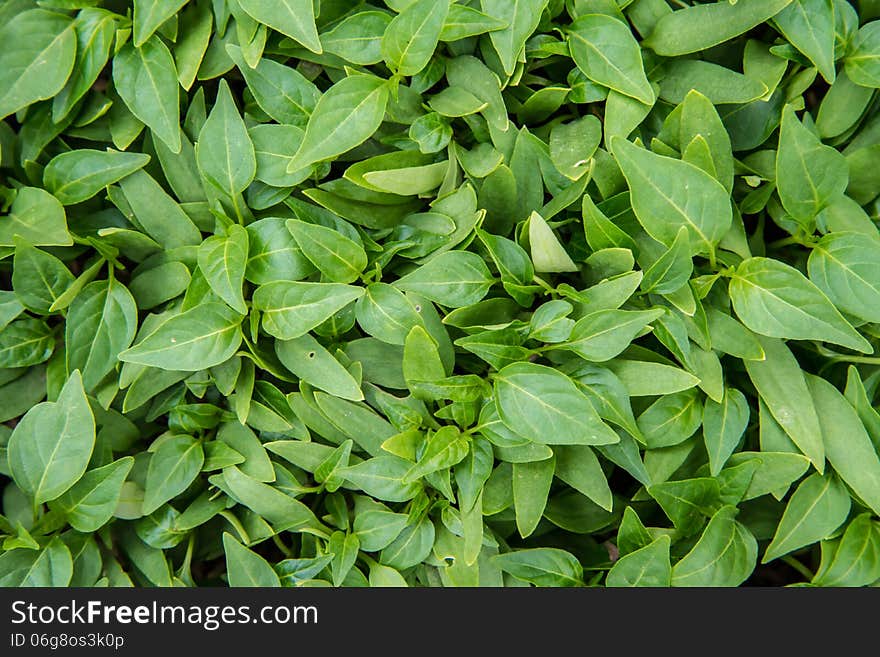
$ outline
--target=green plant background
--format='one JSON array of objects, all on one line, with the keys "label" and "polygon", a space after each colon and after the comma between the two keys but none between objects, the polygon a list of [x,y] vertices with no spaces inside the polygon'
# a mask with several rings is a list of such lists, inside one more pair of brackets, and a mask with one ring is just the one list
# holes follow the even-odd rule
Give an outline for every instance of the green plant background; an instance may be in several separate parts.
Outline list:
[{"label": "green plant background", "polygon": [[0,586],[784,586],[866,586],[880,581],[880,415],[874,406],[880,379],[880,235],[876,223],[880,190],[880,3],[876,0],[371,0],[6,0],[0,11]]}]

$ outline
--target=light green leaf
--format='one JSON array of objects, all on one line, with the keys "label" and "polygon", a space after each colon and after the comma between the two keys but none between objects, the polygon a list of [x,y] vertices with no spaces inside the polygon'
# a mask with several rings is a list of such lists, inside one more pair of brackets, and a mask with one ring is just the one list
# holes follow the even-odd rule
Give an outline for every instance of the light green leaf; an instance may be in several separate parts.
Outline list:
[{"label": "light green leaf", "polygon": [[116,90],[132,115],[148,126],[165,143],[172,153],[179,153],[181,149],[179,103],[178,99],[179,87],[177,72],[173,58],[166,45],[157,35],[153,35],[140,48],[127,43],[113,59],[113,79]]},{"label": "light green leaf", "polygon": [[83,388],[80,372],[76,369],[63,386],[55,402],[43,402],[30,409],[16,426],[9,440],[8,455],[11,473],[17,485],[38,504],[56,499],[77,482],[85,473],[95,442],[95,421]]},{"label": "light green leaf", "polygon": [[143,514],[149,515],[163,504],[185,491],[198,475],[204,462],[204,453],[201,442],[187,435],[177,435],[164,440],[152,454],[147,472],[143,504]]},{"label": "light green leaf", "polygon": [[119,353],[130,346],[137,329],[137,306],[131,294],[125,287],[114,279],[91,282],[76,296],[69,309],[65,335],[67,367],[71,370],[81,370],[85,389],[90,391],[96,388],[103,378],[117,366]]},{"label": "light green leaf", "polygon": [[491,43],[500,60],[506,75],[512,75],[519,60],[527,39],[534,31],[538,25],[543,10],[548,4],[547,0],[480,0],[480,7],[485,14],[506,23],[506,27],[489,33]]},{"label": "light green leaf", "polygon": [[243,285],[248,255],[248,232],[241,226],[231,225],[225,235],[215,235],[205,240],[198,248],[198,264],[213,292],[237,312],[244,315],[248,312],[243,293]]},{"label": "light green leaf", "polygon": [[314,53],[321,54],[322,49],[315,22],[314,6],[312,0],[238,0],[241,8],[256,20],[278,31],[303,45]]},{"label": "light green leaf", "polygon": [[367,257],[363,247],[348,237],[332,229],[315,224],[310,224],[297,219],[288,219],[286,225],[302,252],[327,278],[335,283],[350,283],[356,280],[367,264]]},{"label": "light green leaf", "polygon": [[253,296],[253,307],[261,312],[264,329],[271,335],[283,340],[290,340],[305,334],[364,295],[364,288],[334,283],[314,283],[277,281],[258,287]]},{"label": "light green leaf", "polygon": [[809,58],[829,84],[835,81],[835,21],[833,0],[794,0],[775,16],[773,22],[789,43]]},{"label": "light green leaf", "polygon": [[412,291],[441,305],[454,308],[464,307],[479,302],[486,295],[494,280],[488,268],[482,258],[473,253],[461,251],[449,251],[439,255],[417,269],[394,282],[394,286],[405,291]]},{"label": "light green leaf", "polygon": [[847,159],[834,148],[822,144],[818,137],[797,119],[793,107],[788,105],[783,112],[776,165],[777,187],[782,204],[791,216],[803,227],[811,226],[816,215],[831,201],[845,192],[849,180]]},{"label": "light green leaf", "polygon": [[235,353],[242,339],[240,324],[243,317],[223,304],[212,302],[207,302],[182,313],[170,317],[144,338],[119,355],[119,360],[169,370],[197,371],[223,363]]},{"label": "light green leaf", "polygon": [[43,171],[43,185],[64,205],[70,205],[82,202],[92,197],[108,186],[144,167],[150,160],[150,155],[139,153],[127,153],[110,150],[104,151],[88,149],[79,149],[58,155],[51,160]]},{"label": "light green leaf", "polygon": [[[701,252],[711,252],[728,230],[733,219],[729,196],[723,186],[703,171],[688,163],[652,153],[616,136],[612,141],[612,151],[630,187],[633,210],[645,230],[656,240],[668,246],[673,243],[682,224],[689,228],[692,242]],[[670,179],[677,182],[673,185],[669,184]]]},{"label": "light green leaf", "polygon": [[298,171],[314,163],[333,158],[359,145],[371,137],[382,123],[389,96],[389,87],[385,80],[365,75],[356,74],[342,79],[325,92],[318,101],[313,112],[309,118],[302,144],[288,165],[287,172]]},{"label": "light green leaf", "polygon": [[61,509],[66,515],[68,521],[75,530],[82,532],[95,532],[111,520],[120,498],[123,484],[134,463],[134,458],[127,456],[101,467],[86,472],[80,480],[54,501],[51,506]]},{"label": "light green leaf", "polygon": [[393,19],[385,30],[381,43],[382,57],[391,70],[402,76],[412,76],[418,74],[428,63],[434,53],[449,10],[449,2],[445,0],[414,0]]},{"label": "light green leaf", "polygon": [[22,187],[17,192],[7,215],[0,217],[0,246],[14,246],[14,237],[17,236],[33,246],[70,246],[74,243],[68,230],[64,208],[57,198],[44,190],[36,187]]},{"label": "light green leaf", "polygon": [[735,388],[725,387],[724,396],[720,403],[710,399],[705,403],[703,419],[703,437],[709,457],[710,469],[712,476],[717,476],[738,445],[741,438],[748,424],[750,413],[748,402],[744,394]]},{"label": "light green leaf", "polygon": [[851,506],[851,500],[845,487],[836,475],[829,473],[822,475],[815,473],[800,484],[790,499],[773,538],[764,555],[761,563],[766,563],[795,550],[829,537],[845,521]]},{"label": "light green leaf", "polygon": [[666,535],[661,535],[649,544],[625,555],[618,560],[607,574],[606,581],[606,586],[615,587],[668,587],[671,583],[672,567],[670,561],[670,537]]},{"label": "light green leaf", "polygon": [[216,102],[199,134],[195,149],[196,158],[199,169],[208,182],[232,199],[253,181],[256,171],[256,160],[253,146],[244,123],[239,114],[227,83],[224,79],[220,85]]},{"label": "light green leaf", "polygon": [[498,567],[516,577],[540,586],[581,586],[583,582],[583,568],[576,558],[570,553],[560,549],[552,548],[534,548],[509,552],[494,556],[492,560]]},{"label": "light green leaf", "polygon": [[640,49],[638,43],[626,23],[611,16],[596,13],[579,16],[570,26],[568,32],[568,41],[572,58],[579,69],[593,82],[611,88],[626,96],[631,97],[648,106],[654,105],[656,95],[646,77]]},{"label": "light green leaf", "polygon": [[500,370],[493,381],[498,412],[505,425],[514,432],[531,441],[544,444],[602,445],[616,443],[620,438],[600,418],[589,399],[578,389],[572,380],[557,370],[533,363],[514,363]]},{"label": "light green leaf", "polygon": [[33,9],[19,13],[11,20],[0,27],[0,43],[4,43],[3,52],[0,58],[0,119],[16,112],[37,101],[53,97],[63,88],[73,68],[76,49],[76,37],[73,21],[65,15],[42,9]]},{"label": "light green leaf", "polygon": [[808,374],[806,379],[822,430],[822,436],[828,461],[840,477],[871,510],[880,515],[880,459],[869,436],[856,411],[836,388],[824,379]]},{"label": "light green leaf", "polygon": [[729,286],[729,294],[737,315],[746,327],[759,334],[771,337],[799,340],[822,340],[847,347],[863,353],[872,353],[874,348],[844,318],[825,295],[797,269],[778,260],[762,257],[754,257],[742,262],[735,272]]},{"label": "light green leaf", "polygon": [[847,314],[871,322],[880,322],[880,272],[876,266],[880,253],[880,242],[866,238],[862,233],[836,232],[825,235],[815,246],[809,257],[807,265],[810,280],[825,293],[838,309]]},{"label": "light green leaf", "polygon": [[335,396],[358,402],[364,398],[359,383],[328,350],[307,333],[293,339],[276,341],[275,350],[280,362],[299,378],[316,388],[327,392]]},{"label": "light green leaf", "polygon": [[748,374],[760,397],[774,419],[803,454],[808,457],[819,472],[824,470],[825,453],[819,418],[813,404],[804,402],[811,399],[804,374],[794,356],[783,341],[760,337],[760,342],[766,358],[762,361],[744,360]]},{"label": "light green leaf", "polygon": [[557,347],[572,351],[586,360],[594,362],[603,362],[611,359],[623,352],[648,324],[663,315],[663,309],[641,311],[601,310],[587,315],[575,323],[568,340]]},{"label": "light green leaf", "polygon": [[671,586],[736,587],[743,583],[752,572],[756,564],[758,547],[756,539],[746,527],[735,520],[738,510],[732,506],[724,506],[715,513],[696,545],[672,568]]},{"label": "light green leaf", "polygon": [[280,587],[281,583],[278,576],[269,563],[262,557],[244,546],[229,533],[223,533],[223,541],[229,585],[233,587]]},{"label": "light green leaf", "polygon": [[740,0],[732,3],[727,0],[720,0],[715,2],[690,6],[663,15],[658,22],[644,43],[659,55],[671,57],[692,53],[707,49],[745,33],[776,15],[793,0]]}]

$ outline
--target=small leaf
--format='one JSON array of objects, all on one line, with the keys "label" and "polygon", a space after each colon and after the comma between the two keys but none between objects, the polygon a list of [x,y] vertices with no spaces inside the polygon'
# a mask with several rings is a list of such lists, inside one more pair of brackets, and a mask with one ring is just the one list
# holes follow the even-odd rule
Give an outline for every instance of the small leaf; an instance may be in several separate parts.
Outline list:
[{"label": "small leaf", "polygon": [[260,556],[242,545],[230,533],[223,533],[223,541],[229,584],[233,587],[280,587],[281,583],[278,576],[268,562]]}]

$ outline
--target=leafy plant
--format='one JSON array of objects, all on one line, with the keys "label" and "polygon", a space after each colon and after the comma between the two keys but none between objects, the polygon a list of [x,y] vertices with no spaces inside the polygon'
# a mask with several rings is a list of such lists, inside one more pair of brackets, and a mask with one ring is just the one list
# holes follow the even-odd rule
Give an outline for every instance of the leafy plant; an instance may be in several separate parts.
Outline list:
[{"label": "leafy plant", "polygon": [[8,0],[0,5],[0,326],[0,585],[465,586],[737,586],[742,584],[860,586],[880,582],[880,354],[880,233],[878,229],[880,122],[880,3],[873,0],[456,0],[176,0]]}]

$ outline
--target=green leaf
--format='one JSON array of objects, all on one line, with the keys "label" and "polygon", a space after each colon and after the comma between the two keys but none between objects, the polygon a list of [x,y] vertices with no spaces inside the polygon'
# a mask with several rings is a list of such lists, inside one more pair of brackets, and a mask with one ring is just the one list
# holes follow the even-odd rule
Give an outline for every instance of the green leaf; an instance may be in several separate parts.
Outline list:
[{"label": "green leaf", "polygon": [[8,452],[9,464],[12,476],[19,488],[33,498],[34,504],[55,500],[73,486],[85,473],[95,442],[95,421],[83,388],[80,372],[76,369],[66,381],[55,402],[42,402],[30,409],[18,423],[9,439]]},{"label": "green leaf", "polygon": [[482,258],[475,254],[461,251],[449,251],[439,255],[417,269],[395,281],[394,286],[405,291],[411,291],[447,307],[458,308],[474,304],[483,299],[494,281],[493,277]]},{"label": "green leaf", "polygon": [[277,281],[299,281],[316,270],[305,256],[286,227],[284,218],[268,217],[247,225],[249,250],[245,273],[245,278],[254,284],[261,285]]},{"label": "green leaf", "polygon": [[538,272],[576,272],[580,268],[575,264],[543,217],[533,211],[528,220],[528,232],[531,251],[531,260],[534,264],[534,270]]},{"label": "green leaf", "polygon": [[81,479],[52,503],[53,508],[57,507],[65,513],[68,521],[75,530],[82,532],[95,532],[111,520],[119,502],[122,490],[122,486],[134,463],[134,458],[126,456],[104,466],[87,471]]},{"label": "green leaf", "polygon": [[50,327],[44,322],[34,318],[26,317],[10,323],[0,335],[0,367],[7,368],[18,368],[36,365],[49,359],[54,350],[54,338]]},{"label": "green leaf", "polygon": [[418,461],[403,477],[403,483],[411,483],[434,472],[452,467],[464,459],[468,452],[469,446],[468,442],[455,427],[447,426],[440,429],[427,439],[424,451]]},{"label": "green leaf", "polygon": [[335,396],[358,402],[364,398],[359,383],[328,350],[307,333],[291,340],[277,340],[275,346],[276,354],[283,365],[298,377],[318,389],[323,390]]},{"label": "green leaf", "polygon": [[143,504],[143,513],[147,515],[159,508],[162,504],[172,499],[187,489],[200,472],[204,461],[204,453],[201,443],[190,436],[178,435],[164,440],[152,454],[147,472]]},{"label": "green leaf", "polygon": [[795,0],[776,15],[773,22],[789,43],[809,58],[829,84],[835,81],[835,27],[834,4],[832,0]]},{"label": "green leaf", "polygon": [[690,278],[693,272],[693,264],[688,227],[682,226],[679,230],[672,244],[667,251],[657,258],[645,272],[640,288],[645,292],[652,292],[656,294],[671,294],[682,288]]},{"label": "green leaf", "polygon": [[823,443],[820,422],[816,409],[812,403],[805,404],[805,400],[811,399],[804,374],[794,356],[784,342],[775,339],[759,338],[765,357],[763,361],[749,360],[745,361],[747,372],[761,399],[775,420],[802,453],[807,456],[820,473],[824,470],[825,448]]},{"label": "green leaf", "polygon": [[[658,241],[668,246],[673,243],[682,225],[688,226],[692,242],[702,252],[711,252],[730,227],[732,219],[730,200],[723,186],[703,171],[688,163],[652,153],[616,136],[612,141],[612,150],[630,187],[633,210],[646,232]],[[672,178],[678,183],[671,187],[667,182]]]},{"label": "green leaf", "polygon": [[404,484],[403,479],[409,471],[412,466],[411,462],[396,456],[376,456],[359,464],[341,469],[338,473],[354,486],[369,495],[388,502],[401,502],[409,500],[416,496],[421,489],[421,484],[415,481]]},{"label": "green leaf", "polygon": [[320,38],[322,47],[325,52],[336,55],[349,62],[361,65],[373,65],[383,60],[381,46],[383,39],[383,35],[393,19],[386,13],[379,11],[361,11],[345,18],[328,31],[321,34]]},{"label": "green leaf", "polygon": [[81,371],[85,389],[90,391],[96,388],[103,378],[117,366],[119,353],[130,346],[137,329],[137,306],[130,292],[120,283],[113,279],[105,281],[95,281],[86,286],[74,299],[69,310],[65,336],[67,369]]},{"label": "green leaf", "polygon": [[880,320],[880,314],[877,310],[880,299],[880,273],[874,265],[880,255],[880,242],[866,238],[860,233],[836,232],[824,236],[815,246],[809,257],[807,265],[810,279],[821,291],[825,293],[838,309],[849,315],[873,322]]},{"label": "green leaf", "polygon": [[270,523],[278,531],[299,531],[309,528],[318,529],[321,525],[310,509],[303,503],[278,489],[245,474],[234,465],[223,470],[222,481],[231,497]]},{"label": "green leaf", "polygon": [[663,315],[663,309],[641,311],[601,310],[587,315],[575,323],[568,340],[557,346],[572,351],[586,360],[594,362],[603,362],[611,359],[623,352],[648,324]]},{"label": "green leaf", "polygon": [[181,151],[179,102],[178,98],[179,88],[177,72],[172,55],[162,40],[154,34],[140,48],[127,43],[113,59],[113,79],[116,90],[132,115],[148,126],[167,146],[173,154]]},{"label": "green leaf", "polygon": [[74,564],[70,551],[59,536],[55,536],[42,551],[37,551],[21,549],[5,551],[0,557],[0,586],[7,587],[67,587],[72,580]]},{"label": "green leaf", "polygon": [[142,46],[160,26],[179,12],[188,0],[134,0],[133,31],[134,38],[133,42],[136,47]]},{"label": "green leaf", "polygon": [[0,118],[4,118],[40,100],[51,98],[62,90],[73,68],[76,49],[76,37],[73,21],[65,15],[43,9],[33,9],[20,12],[0,28],[0,41],[5,45],[0,60]]},{"label": "green leaf", "polygon": [[671,481],[655,484],[648,488],[648,493],[654,498],[682,535],[689,536],[693,534],[701,528],[705,518],[713,514],[720,502],[720,490],[718,481],[714,478],[703,477],[676,481]]},{"label": "green leaf", "polygon": [[237,312],[243,315],[247,314],[248,308],[244,300],[243,285],[248,255],[248,232],[241,226],[231,225],[225,235],[215,235],[205,240],[198,248],[198,264],[213,292]]},{"label": "green leaf", "polygon": [[138,223],[148,235],[165,248],[172,248],[184,245],[196,245],[201,242],[202,237],[199,229],[182,208],[171,196],[166,193],[158,182],[143,169],[129,175],[120,181],[120,188]]},{"label": "green leaf", "polygon": [[806,375],[807,384],[819,418],[827,458],[833,469],[867,506],[876,513],[880,513],[880,459],[866,430],[855,410],[841,393],[831,384],[816,376]]},{"label": "green leaf", "polygon": [[209,301],[189,310],[170,317],[130,348],[119,354],[119,360],[169,370],[197,371],[223,363],[235,353],[242,339],[240,325],[242,317],[224,304]]},{"label": "green leaf", "polygon": [[618,560],[607,574],[606,581],[606,586],[615,587],[668,587],[671,583],[672,567],[670,561],[670,536],[662,535],[648,545],[625,555]]},{"label": "green leaf", "polygon": [[458,4],[452,4],[449,8],[449,12],[440,35],[440,40],[446,42],[452,42],[472,36],[477,36],[485,33],[505,29],[510,22],[489,15],[469,6]]},{"label": "green leaf", "polygon": [[552,548],[534,548],[503,553],[495,556],[491,559],[498,567],[516,577],[539,586],[583,586],[583,568],[576,558],[570,553],[560,549]]},{"label": "green leaf", "polygon": [[580,16],[570,26],[568,32],[568,41],[572,58],[579,69],[593,82],[610,88],[649,106],[653,105],[655,101],[654,92],[646,77],[640,49],[636,40],[626,23],[613,17],[597,13]]},{"label": "green leaf", "polygon": [[37,187],[22,187],[17,192],[7,215],[0,220],[0,246],[14,246],[14,237],[18,237],[33,246],[70,246],[74,243],[68,230],[64,208],[56,197]]},{"label": "green leaf", "polygon": [[795,268],[780,261],[762,257],[754,257],[742,262],[736,270],[730,283],[729,294],[737,315],[746,327],[759,334],[771,337],[798,340],[822,340],[847,347],[863,353],[871,353],[874,348],[844,318],[825,295]]},{"label": "green leaf", "polygon": [[229,533],[223,533],[223,542],[229,583],[230,587],[280,587],[281,583],[278,576],[269,563],[262,557],[245,547]]},{"label": "green leaf", "polygon": [[384,60],[391,70],[401,76],[414,76],[424,69],[433,55],[448,14],[449,4],[448,0],[415,0],[406,6],[388,25],[384,32],[381,43],[381,53]]},{"label": "green leaf", "polygon": [[874,521],[868,512],[858,516],[850,522],[827,568],[818,573],[811,583],[823,586],[843,586],[856,587],[869,585],[880,579],[880,526]]},{"label": "green leaf", "polygon": [[589,446],[573,445],[561,445],[553,448],[553,452],[555,456],[555,476],[608,511],[612,511],[613,495],[602,467],[594,451]]},{"label": "green leaf", "polygon": [[708,399],[705,405],[703,419],[703,437],[709,457],[710,469],[712,476],[717,476],[735,450],[749,422],[750,410],[745,395],[735,388],[726,387],[721,403]]},{"label": "green leaf", "polygon": [[242,473],[261,482],[270,482],[275,481],[276,475],[269,457],[261,442],[251,429],[237,422],[224,422],[220,427],[216,436],[218,440],[223,442],[236,452],[244,457],[244,463],[238,464]]},{"label": "green leaf", "polygon": [[199,134],[195,149],[196,158],[199,169],[205,179],[230,198],[243,191],[253,181],[256,171],[256,159],[253,146],[244,123],[239,114],[225,79],[220,85],[216,102]]},{"label": "green leaf", "polygon": [[758,547],[756,539],[746,527],[735,520],[738,510],[732,506],[725,506],[718,510],[713,516],[696,545],[672,568],[671,586],[735,587],[743,583],[752,572],[756,564]]},{"label": "green leaf", "polygon": [[776,165],[777,187],[782,204],[788,213],[804,227],[810,226],[816,215],[835,198],[845,192],[849,181],[848,166],[843,155],[833,148],[822,144],[817,136],[798,121],[793,108],[789,104],[783,112]]},{"label": "green leaf", "polygon": [[766,563],[797,549],[829,537],[845,521],[851,506],[851,501],[845,487],[835,474],[829,473],[822,475],[815,473],[800,484],[790,499],[777,528],[775,534],[762,559],[762,563]]},{"label": "green leaf", "polygon": [[240,47],[228,43],[226,50],[244,77],[249,90],[253,95],[260,108],[279,123],[304,126],[319,100],[320,93],[316,86],[296,69],[267,58],[261,58],[254,68],[245,62]]},{"label": "green leaf", "polygon": [[293,39],[315,53],[321,54],[322,49],[315,22],[314,6],[312,0],[238,0],[241,8],[257,21]]},{"label": "green leaf", "polygon": [[851,43],[845,59],[845,70],[850,79],[858,85],[873,88],[880,88],[880,24],[876,21],[871,21],[861,27]]},{"label": "green leaf", "polygon": [[110,150],[104,151],[85,149],[80,149],[59,154],[51,160],[43,171],[43,183],[52,194],[64,205],[72,205],[86,200],[94,196],[109,185],[122,179],[145,166],[150,160],[149,155],[137,153],[127,153]]},{"label": "green leaf", "polygon": [[278,281],[259,286],[253,296],[253,307],[261,312],[263,327],[269,334],[283,340],[290,340],[302,336],[322,323],[347,306],[363,296],[364,292],[362,288],[335,283],[314,283]]},{"label": "green leaf", "polygon": [[722,43],[747,32],[776,15],[793,0],[739,0],[734,3],[724,0],[686,7],[666,14],[661,17],[644,43],[659,55],[671,57],[697,52]]},{"label": "green leaf", "polygon": [[619,437],[602,421],[589,399],[579,390],[571,379],[554,369],[533,363],[514,363],[500,370],[493,381],[498,412],[506,427],[525,438],[541,444],[598,445],[612,444],[619,441]]},{"label": "green leaf", "polygon": [[507,0],[481,0],[480,5],[482,12],[491,17],[506,22],[506,27],[489,33],[490,41],[501,62],[505,74],[509,76],[514,72],[516,64],[519,60],[527,39],[537,27],[544,9],[548,4],[547,0],[515,0],[511,3]]},{"label": "green leaf", "polygon": [[288,219],[286,225],[303,254],[310,261],[330,280],[336,283],[350,283],[357,279],[367,264],[367,256],[362,246],[344,235],[330,228],[294,219]]},{"label": "green leaf", "polygon": [[375,77],[357,74],[344,78],[335,84],[320,97],[308,121],[302,143],[287,167],[288,172],[297,171],[317,162],[333,158],[359,145],[371,137],[382,122],[389,96],[389,89],[386,81]]},{"label": "green leaf", "polygon": [[422,326],[428,330],[420,313],[420,308],[395,287],[384,283],[372,283],[366,287],[364,294],[358,298],[356,306],[357,322],[365,332],[389,344],[404,345],[407,337],[414,326]]}]

